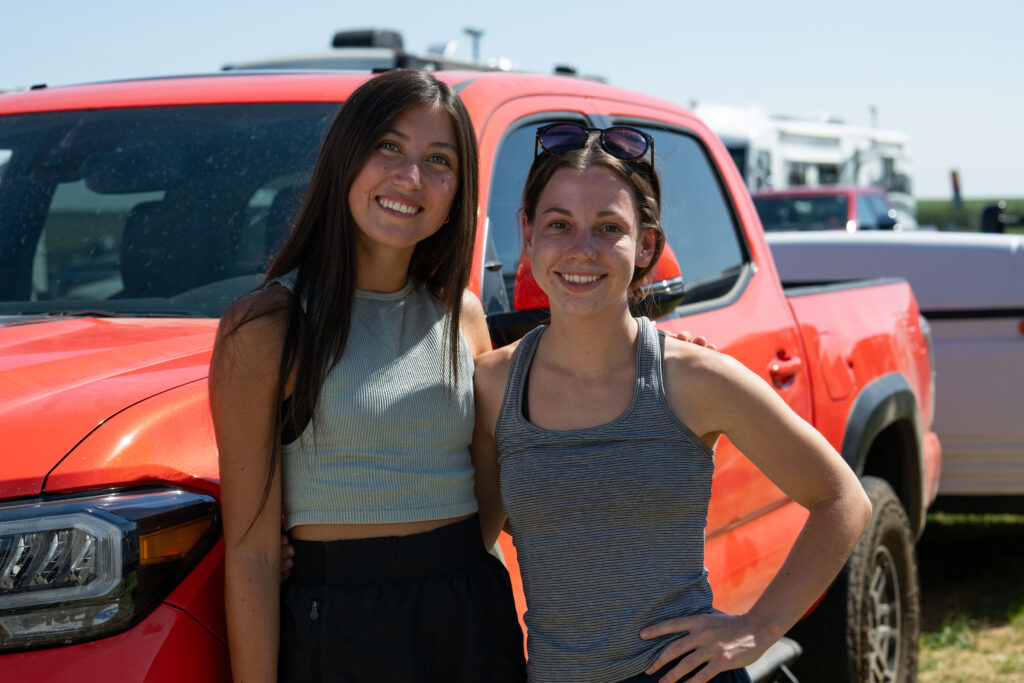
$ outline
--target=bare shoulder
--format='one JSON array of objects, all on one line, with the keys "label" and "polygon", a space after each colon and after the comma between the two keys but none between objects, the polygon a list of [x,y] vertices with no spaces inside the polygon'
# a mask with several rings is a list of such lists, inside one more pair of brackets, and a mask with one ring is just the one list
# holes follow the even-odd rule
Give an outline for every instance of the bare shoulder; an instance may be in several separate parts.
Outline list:
[{"label": "bare shoulder", "polygon": [[764,381],[734,358],[723,352],[707,349],[694,344],[666,337],[663,371],[665,393],[671,407],[678,417],[699,434],[720,432],[728,423],[727,417],[735,412],[740,405],[748,405],[751,398],[760,397],[767,388]]},{"label": "bare shoulder", "polygon": [[675,379],[686,380],[687,385],[696,384],[696,388],[705,389],[735,372],[735,366],[743,367],[730,356],[724,353],[706,348],[666,335],[663,369],[667,380]]},{"label": "bare shoulder", "polygon": [[500,384],[503,390],[511,366],[515,351],[520,342],[516,341],[508,345],[486,352],[477,358],[475,376],[478,386],[482,384],[489,386],[496,383]]},{"label": "bare shoulder", "polygon": [[491,349],[492,345],[484,311],[481,303],[477,296],[471,291],[467,289],[462,294],[460,321],[460,329],[470,348],[474,358]]},{"label": "bare shoulder", "polygon": [[517,342],[485,353],[476,359],[476,364],[474,376],[474,388],[478,418],[491,430],[497,419],[503,401],[505,389]]},{"label": "bare shoulder", "polygon": [[259,374],[269,371],[276,377],[294,297],[287,289],[279,285],[272,285],[249,293],[232,303],[222,316],[218,329],[211,366],[211,374],[214,380],[223,373],[246,370]]}]

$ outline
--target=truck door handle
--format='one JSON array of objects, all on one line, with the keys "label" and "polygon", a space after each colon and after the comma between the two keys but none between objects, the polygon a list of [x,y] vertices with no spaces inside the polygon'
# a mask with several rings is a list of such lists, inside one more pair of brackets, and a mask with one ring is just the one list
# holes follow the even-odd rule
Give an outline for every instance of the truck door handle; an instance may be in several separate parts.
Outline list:
[{"label": "truck door handle", "polygon": [[794,376],[802,370],[802,360],[797,357],[787,357],[780,353],[779,357],[775,358],[769,365],[769,372],[773,385],[778,389],[783,389],[788,387],[793,382]]}]

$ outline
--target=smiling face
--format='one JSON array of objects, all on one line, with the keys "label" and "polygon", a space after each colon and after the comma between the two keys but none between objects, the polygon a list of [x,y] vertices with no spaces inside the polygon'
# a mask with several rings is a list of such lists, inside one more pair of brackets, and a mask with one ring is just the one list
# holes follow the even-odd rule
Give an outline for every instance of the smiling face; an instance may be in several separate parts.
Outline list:
[{"label": "smiling face", "polygon": [[628,294],[635,267],[649,264],[654,252],[655,232],[649,229],[639,236],[639,218],[632,191],[626,182],[612,170],[601,166],[591,166],[582,171],[565,166],[555,172],[540,194],[532,222],[524,218],[524,243],[531,260],[534,278],[548,296],[553,313],[557,310],[580,315],[592,315],[609,312],[619,314],[628,310]]},{"label": "smiling face", "polygon": [[441,108],[425,105],[414,105],[395,118],[391,126],[382,133],[366,161],[352,182],[348,194],[349,209],[357,227],[357,243],[360,251],[376,253],[381,250],[397,251],[410,257],[417,243],[438,231],[448,218],[459,183],[458,167],[459,163],[455,131],[450,115]]}]

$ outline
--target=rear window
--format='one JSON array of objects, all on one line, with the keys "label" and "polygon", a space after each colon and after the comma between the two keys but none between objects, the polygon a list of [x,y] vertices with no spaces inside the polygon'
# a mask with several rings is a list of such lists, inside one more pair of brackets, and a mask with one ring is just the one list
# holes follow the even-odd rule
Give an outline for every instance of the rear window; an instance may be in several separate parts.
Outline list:
[{"label": "rear window", "polygon": [[216,317],[239,295],[256,286],[286,235],[310,177],[323,135],[339,105],[322,103],[169,107],[64,112],[5,116],[0,127],[0,316],[97,312],[119,315],[172,315]]},{"label": "rear window", "polygon": [[755,197],[753,200],[765,231],[846,230],[848,215],[848,198],[844,195],[824,195],[811,197]]}]

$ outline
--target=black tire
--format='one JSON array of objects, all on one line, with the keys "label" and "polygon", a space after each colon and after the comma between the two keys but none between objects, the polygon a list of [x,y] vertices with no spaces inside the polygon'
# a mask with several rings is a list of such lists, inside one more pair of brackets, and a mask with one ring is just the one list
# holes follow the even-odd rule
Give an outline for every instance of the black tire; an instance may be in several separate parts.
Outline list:
[{"label": "black tire", "polygon": [[809,616],[796,625],[789,635],[803,645],[804,653],[791,669],[802,683],[820,682],[873,683],[911,683],[916,680],[920,613],[918,575],[913,533],[905,511],[889,484],[875,477],[863,477],[862,484],[873,505],[871,520],[863,536],[821,603]]}]

